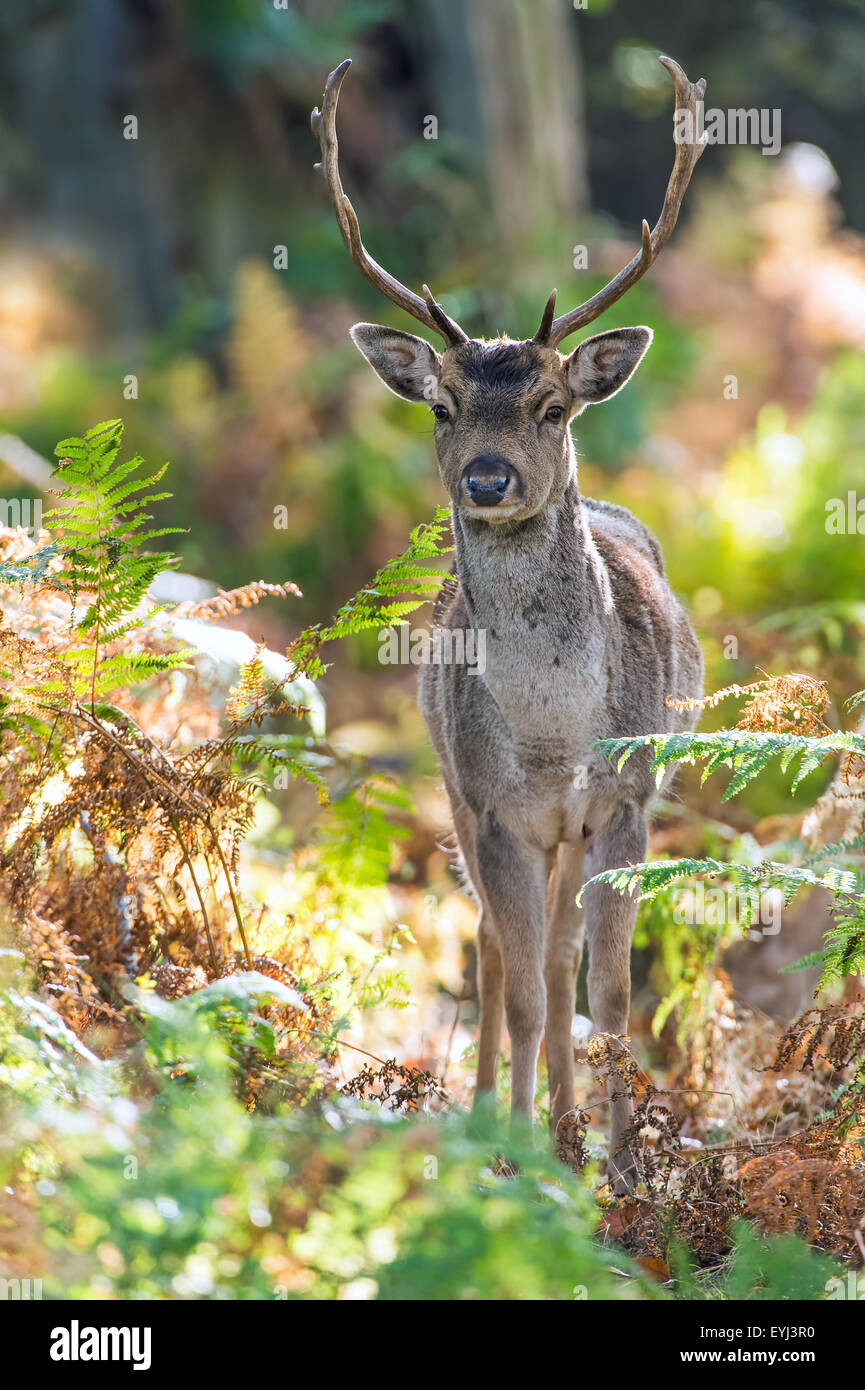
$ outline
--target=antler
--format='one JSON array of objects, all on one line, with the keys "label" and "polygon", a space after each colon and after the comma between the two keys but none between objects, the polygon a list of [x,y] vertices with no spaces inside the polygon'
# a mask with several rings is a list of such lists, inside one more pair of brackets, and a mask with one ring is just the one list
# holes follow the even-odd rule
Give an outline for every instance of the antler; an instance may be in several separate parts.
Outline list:
[{"label": "antler", "polygon": [[[703,99],[705,92],[705,78],[692,84],[679,64],[663,55],[659,60],[668,71],[675,85],[676,111],[674,120],[675,158],[661,213],[651,233],[647,221],[642,221],[642,244],[640,252],[601,290],[579,307],[553,320],[556,291],[550,296],[534,341],[544,345],[554,347],[576,330],[591,322],[624,294],[650,267],[668,240],[675,226],[683,198],[695,166],[706,145],[706,133],[696,139],[696,104]],[[679,114],[683,110],[690,113],[690,129],[685,130],[686,139],[677,134]]]},{"label": "antler", "polygon": [[388,298],[426,326],[438,332],[450,346],[468,340],[468,335],[449,317],[435,300],[427,286],[423,286],[423,298],[413,293],[393,277],[370,256],[363,245],[356,213],[342,186],[339,172],[338,143],[336,132],[336,112],[341,85],[352,60],[346,59],[328,76],[320,110],[316,106],[311,115],[311,128],[319,141],[322,158],[316,169],[320,169],[327,182],[340,232],[353,261],[368,280]]}]

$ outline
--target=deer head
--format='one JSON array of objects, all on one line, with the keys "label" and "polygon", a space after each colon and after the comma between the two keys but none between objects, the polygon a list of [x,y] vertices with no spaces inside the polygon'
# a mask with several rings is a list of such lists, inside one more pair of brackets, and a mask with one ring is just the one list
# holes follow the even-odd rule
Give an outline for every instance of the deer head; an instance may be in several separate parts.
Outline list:
[{"label": "deer head", "polygon": [[[661,213],[652,231],[644,219],[640,252],[602,289],[577,308],[555,318],[556,291],[551,292],[535,337],[523,341],[471,339],[440,307],[425,284],[419,297],[384,270],[363,247],[357,216],[341,185],[335,121],[339,92],[351,61],[347,58],[328,76],[321,109],[312,112],[312,129],[319,139],[322,157],[319,165],[328,185],[342,237],[355,265],[385,296],[444,339],[444,352],[436,352],[425,339],[393,328],[360,322],[351,329],[351,338],[385,384],[402,398],[427,405],[435,418],[435,447],[442,479],[455,508],[478,521],[494,523],[525,520],[562,496],[575,467],[568,425],[586,406],[607,400],[625,385],[650,345],[653,333],[646,326],[613,330],[585,339],[569,356],[558,352],[560,342],[594,320],[647,271],[671,235],[694,167],[705,146],[705,136],[685,141],[678,132],[697,132],[696,103],[704,97],[705,81],[692,84],[672,58],[659,58],[674,82],[676,98],[675,158]],[[690,111],[690,121],[681,120],[681,111]]]}]

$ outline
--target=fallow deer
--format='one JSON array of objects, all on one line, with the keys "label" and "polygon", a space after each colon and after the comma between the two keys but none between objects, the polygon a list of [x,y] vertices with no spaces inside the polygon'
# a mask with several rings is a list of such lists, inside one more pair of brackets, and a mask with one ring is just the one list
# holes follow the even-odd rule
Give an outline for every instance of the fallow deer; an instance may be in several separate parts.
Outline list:
[{"label": "fallow deer", "polygon": [[[556,318],[553,290],[533,339],[471,339],[423,287],[423,298],[411,292],[374,261],[363,246],[356,214],[341,185],[335,120],[338,97],[350,60],[333,70],[311,121],[341,234],[354,263],[384,295],[445,340],[442,354],[419,337],[391,328],[359,322],[350,336],[384,383],[398,396],[430,407],[440,474],[452,504],[456,580],[441,594],[433,618],[443,628],[486,631],[486,667],[482,676],[460,665],[430,664],[421,669],[419,700],[439,759],[465,870],[479,905],[479,991],[481,1008],[477,1098],[494,1090],[503,1019],[507,1020],[512,1060],[512,1119],[532,1118],[540,1043],[545,1038],[552,1134],[575,1104],[573,1009],[584,931],[589,933],[588,999],[594,1028],[618,1041],[628,1032],[630,1000],[630,952],[636,905],[605,885],[592,885],[576,903],[583,882],[604,870],[645,860],[649,804],[657,791],[647,757],[631,757],[620,776],[594,748],[599,739],[694,727],[695,714],[668,710],[664,695],[700,696],[704,668],[697,638],[668,585],[659,545],[643,524],[622,507],[580,496],[570,423],[585,407],[607,400],[623,388],[652,342],[649,327],[618,328],[588,338],[566,357],[557,350],[561,341],[599,316],[646,272],[667,242],[703,143],[694,133],[706,82],[691,83],[673,59],[660,58],[676,86],[675,158],[660,217],[652,231],[643,220],[641,250],[607,285],[579,307]],[[636,1169],[629,1133],[633,1107],[611,1084],[610,1176],[617,1192],[632,1186]]]}]

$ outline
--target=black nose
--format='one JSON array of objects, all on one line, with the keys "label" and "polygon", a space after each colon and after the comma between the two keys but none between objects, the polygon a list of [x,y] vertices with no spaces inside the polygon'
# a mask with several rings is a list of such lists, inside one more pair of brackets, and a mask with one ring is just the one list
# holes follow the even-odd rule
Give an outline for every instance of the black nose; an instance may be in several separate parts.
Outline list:
[{"label": "black nose", "polygon": [[465,488],[471,501],[478,506],[496,506],[504,499],[514,475],[514,469],[501,455],[489,453],[476,456],[466,468],[464,474]]}]

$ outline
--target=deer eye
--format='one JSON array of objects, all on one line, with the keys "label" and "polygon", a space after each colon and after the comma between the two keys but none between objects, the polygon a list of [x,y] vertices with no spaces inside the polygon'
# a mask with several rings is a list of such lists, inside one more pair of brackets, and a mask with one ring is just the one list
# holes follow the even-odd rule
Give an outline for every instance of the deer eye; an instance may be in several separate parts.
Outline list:
[{"label": "deer eye", "polygon": [[445,421],[449,419],[449,412],[446,406],[440,403],[436,403],[431,408],[433,414],[436,419],[440,421]]},{"label": "deer eye", "polygon": [[564,411],[563,407],[560,405],[553,405],[547,409],[545,416],[546,419],[552,422],[557,422],[562,418]]}]

